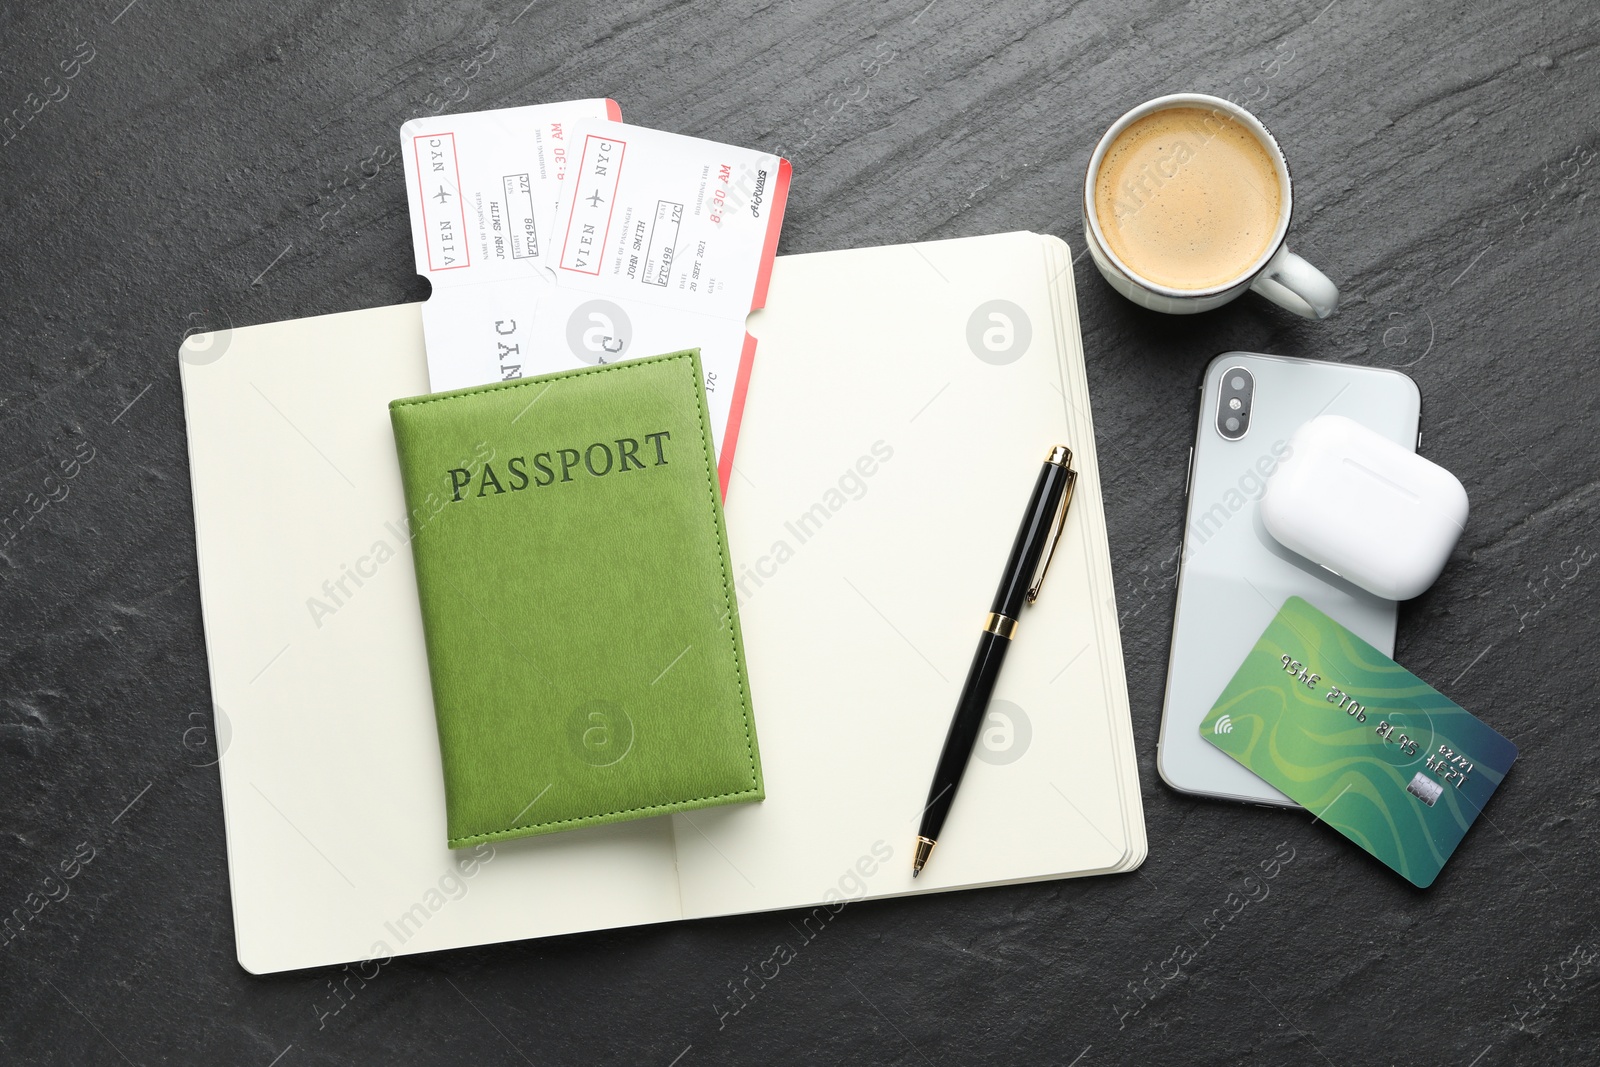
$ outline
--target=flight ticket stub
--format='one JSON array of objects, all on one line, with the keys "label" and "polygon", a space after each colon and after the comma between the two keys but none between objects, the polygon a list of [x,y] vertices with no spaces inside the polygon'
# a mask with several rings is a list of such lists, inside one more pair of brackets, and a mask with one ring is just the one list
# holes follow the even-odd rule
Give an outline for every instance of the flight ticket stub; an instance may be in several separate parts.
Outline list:
[{"label": "flight ticket stub", "polygon": [[400,127],[417,273],[429,279],[434,289],[422,312],[431,387],[435,392],[467,387],[563,368],[568,364],[534,360],[529,344],[543,294],[552,285],[544,254],[551,240],[560,185],[572,157],[567,128],[590,118],[620,117],[620,108],[610,99],[591,99],[414,119]]},{"label": "flight ticket stub", "polygon": [[613,101],[596,99],[415,120],[402,127],[417,269],[435,285],[422,311],[432,389],[442,391],[689,348],[700,348],[721,484],[726,491],[755,341],[743,329],[747,314],[764,304],[789,186],[790,164],[771,154],[622,124]]},{"label": "flight ticket stub", "polygon": [[592,99],[415,119],[401,126],[402,155],[407,179],[417,270],[437,287],[474,284],[490,279],[532,276],[551,233],[561,180],[571,156],[566,130],[575,122],[594,117],[620,119],[620,107],[610,99]]},{"label": "flight ticket stub", "polygon": [[722,483],[725,493],[756,341],[743,329],[748,313],[764,305],[790,183],[790,163],[772,154],[616,122],[592,120],[573,124],[567,131],[572,160],[562,186],[550,254],[569,346],[580,361],[605,362],[692,347],[700,349]]}]

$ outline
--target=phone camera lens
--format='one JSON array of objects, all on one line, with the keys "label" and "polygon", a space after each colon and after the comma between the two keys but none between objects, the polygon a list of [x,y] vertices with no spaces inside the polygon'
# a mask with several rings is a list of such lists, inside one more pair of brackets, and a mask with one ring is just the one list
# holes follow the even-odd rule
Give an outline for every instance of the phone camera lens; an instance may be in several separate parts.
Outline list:
[{"label": "phone camera lens", "polygon": [[1255,400],[1253,374],[1244,366],[1234,366],[1224,371],[1218,382],[1218,392],[1214,414],[1214,425],[1217,432],[1228,441],[1239,441],[1248,434]]}]

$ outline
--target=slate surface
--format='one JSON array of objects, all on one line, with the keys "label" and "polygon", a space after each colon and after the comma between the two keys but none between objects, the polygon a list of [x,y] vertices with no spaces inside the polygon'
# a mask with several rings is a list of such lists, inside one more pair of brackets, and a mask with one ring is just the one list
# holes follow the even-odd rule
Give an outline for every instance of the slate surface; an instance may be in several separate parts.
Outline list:
[{"label": "slate surface", "polygon": [[[0,1061],[19,1064],[672,1063],[1446,1064],[1575,1063],[1600,1059],[1593,706],[1597,395],[1591,194],[1600,178],[1600,10],[1586,0],[1413,4],[1339,0],[965,4],[804,0],[740,9],[667,2],[211,5],[173,0],[74,0],[0,8],[0,227],[7,248],[0,266],[0,541],[0,902],[16,933],[0,950]],[[234,961],[175,349],[184,332],[416,300],[400,165],[380,162],[410,115],[612,94],[633,122],[788,152],[797,171],[781,251],[796,252],[1023,229],[1056,232],[1080,250],[1078,195],[1088,148],[1117,113],[1146,97],[1186,88],[1249,102],[1287,145],[1298,181],[1293,246],[1341,282],[1347,303],[1330,322],[1306,323],[1250,297],[1198,319],[1164,319],[1122,302],[1082,260],[1076,267],[1149,826],[1150,858],[1138,874],[852,907],[726,1018],[730,989],[795,935],[784,913],[402,959],[336,999],[327,972],[252,979]],[[1398,657],[1516,740],[1522,761],[1435,887],[1418,893],[1303,816],[1190,800],[1160,785],[1153,766],[1195,386],[1206,358],[1233,347],[1407,368],[1424,394],[1424,452],[1461,476],[1475,504],[1465,539],[1439,585],[1402,611]],[[1293,853],[1262,900],[1233,915],[1231,898],[1283,842]]]}]

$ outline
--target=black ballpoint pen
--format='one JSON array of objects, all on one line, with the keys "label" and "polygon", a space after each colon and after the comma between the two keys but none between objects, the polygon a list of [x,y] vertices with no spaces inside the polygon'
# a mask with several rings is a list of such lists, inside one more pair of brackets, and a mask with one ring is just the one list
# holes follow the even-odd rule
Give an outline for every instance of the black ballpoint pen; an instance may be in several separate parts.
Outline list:
[{"label": "black ballpoint pen", "polygon": [[913,857],[913,878],[920,874],[937,842],[982,725],[1006,654],[1017,629],[1021,607],[1037,599],[1045,572],[1062,532],[1076,478],[1070,450],[1059,444],[1051,449],[1033,490],[990,611],[985,620],[974,659],[962,689],[922,815]]}]

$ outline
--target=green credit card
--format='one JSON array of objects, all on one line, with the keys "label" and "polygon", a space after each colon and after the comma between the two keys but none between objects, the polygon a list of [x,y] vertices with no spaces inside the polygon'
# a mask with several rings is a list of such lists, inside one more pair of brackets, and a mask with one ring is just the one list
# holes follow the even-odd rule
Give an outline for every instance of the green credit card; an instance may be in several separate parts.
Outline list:
[{"label": "green credit card", "polygon": [[1286,601],[1201,724],[1201,736],[1419,887],[1429,887],[1518,756],[1515,744],[1299,596]]}]

